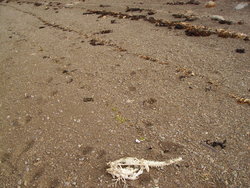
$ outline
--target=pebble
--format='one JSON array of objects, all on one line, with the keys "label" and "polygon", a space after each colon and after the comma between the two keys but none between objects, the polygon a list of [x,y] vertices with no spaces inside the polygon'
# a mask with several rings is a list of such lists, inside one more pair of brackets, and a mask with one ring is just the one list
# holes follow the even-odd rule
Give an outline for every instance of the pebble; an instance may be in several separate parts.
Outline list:
[{"label": "pebble", "polygon": [[242,2],[238,4],[235,8],[237,10],[243,9],[244,8],[248,6],[248,3],[246,2]]},{"label": "pebble", "polygon": [[137,139],[135,141],[136,143],[140,143],[141,141]]},{"label": "pebble", "polygon": [[225,20],[224,17],[217,15],[213,15],[211,16],[210,16],[212,20],[220,21],[223,20],[224,21]]},{"label": "pebble", "polygon": [[216,3],[214,1],[210,1],[206,3],[205,6],[207,8],[211,8],[216,6]]},{"label": "pebble", "polygon": [[70,182],[65,182],[64,184],[65,186],[69,186],[70,184]]},{"label": "pebble", "polygon": [[67,4],[66,3],[64,7],[68,8],[73,7],[74,4],[70,3]]},{"label": "pebble", "polygon": [[27,186],[28,183],[27,180],[24,180],[24,186]]},{"label": "pebble", "polygon": [[135,101],[133,100],[128,99],[126,102],[127,103],[133,103]]},{"label": "pebble", "polygon": [[232,173],[235,178],[237,178],[238,175],[236,171],[233,171]]},{"label": "pebble", "polygon": [[21,185],[22,184],[22,180],[21,179],[18,181],[18,185]]}]

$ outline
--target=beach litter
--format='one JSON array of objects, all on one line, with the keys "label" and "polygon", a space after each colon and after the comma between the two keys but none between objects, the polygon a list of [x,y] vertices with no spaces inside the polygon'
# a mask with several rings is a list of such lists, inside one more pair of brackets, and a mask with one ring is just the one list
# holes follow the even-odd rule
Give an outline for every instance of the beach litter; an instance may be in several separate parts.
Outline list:
[{"label": "beach litter", "polygon": [[116,184],[116,183],[121,181],[125,184],[126,184],[126,180],[134,180],[138,179],[141,174],[143,174],[143,173],[145,169],[148,173],[150,167],[162,167],[177,163],[183,160],[181,157],[173,159],[171,159],[167,161],[153,161],[142,159],[138,159],[134,157],[125,157],[127,158],[122,158],[106,164],[110,167],[107,170],[108,173],[111,174]]}]

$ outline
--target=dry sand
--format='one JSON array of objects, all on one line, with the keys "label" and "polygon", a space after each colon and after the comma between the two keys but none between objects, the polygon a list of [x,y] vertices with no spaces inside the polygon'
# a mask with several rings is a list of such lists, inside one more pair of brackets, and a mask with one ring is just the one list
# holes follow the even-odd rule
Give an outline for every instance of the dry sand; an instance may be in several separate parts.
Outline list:
[{"label": "dry sand", "polygon": [[[0,59],[1,63],[0,108],[0,187],[6,188],[37,187],[41,188],[66,187],[92,188],[113,186],[112,177],[106,172],[107,162],[128,156],[162,161],[181,156],[185,160],[181,163],[160,169],[153,169],[148,173],[144,173],[137,181],[127,181],[129,187],[147,188],[158,187],[163,188],[182,187],[250,187],[250,110],[250,57],[249,38],[245,36],[238,39],[236,33],[240,32],[250,36],[250,6],[240,10],[233,9],[241,1],[231,0],[217,0],[214,8],[205,8],[205,1],[199,0],[200,4],[186,4],[187,0],[180,1],[175,5],[169,0],[113,0],[59,1],[5,0],[0,2]],[[210,18],[211,14],[223,16],[229,22],[222,24]],[[228,38],[219,37],[220,33],[215,29],[223,29],[233,32]],[[191,30],[195,26],[206,26],[210,30]],[[190,25],[185,28],[176,21],[182,21]],[[246,53],[237,53],[235,49],[244,49]],[[127,11],[127,7],[140,9],[136,11]],[[171,14],[184,14],[177,19]],[[187,36],[191,34],[197,35],[202,34],[210,36]],[[143,140],[136,144],[135,139]],[[103,10],[107,12],[93,12]]]}]

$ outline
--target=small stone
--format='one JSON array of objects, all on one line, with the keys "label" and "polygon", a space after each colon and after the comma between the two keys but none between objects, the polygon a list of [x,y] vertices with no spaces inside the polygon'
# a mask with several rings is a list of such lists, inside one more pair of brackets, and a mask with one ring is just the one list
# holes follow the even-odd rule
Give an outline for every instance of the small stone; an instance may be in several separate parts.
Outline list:
[{"label": "small stone", "polygon": [[65,8],[69,8],[73,7],[74,4],[70,3],[64,5]]},{"label": "small stone", "polygon": [[126,102],[127,103],[133,103],[135,101],[133,100],[128,99]]},{"label": "small stone", "polygon": [[238,175],[236,171],[233,171],[232,173],[235,178],[237,178]]},{"label": "small stone", "polygon": [[205,6],[207,8],[212,8],[216,6],[216,3],[214,1],[210,1],[206,3]]},{"label": "small stone", "polygon": [[210,16],[212,20],[220,21],[223,20],[224,21],[225,20],[223,16],[215,15],[211,15],[213,16]]},{"label": "small stone", "polygon": [[69,186],[70,184],[70,182],[65,182],[64,184],[65,186]]},{"label": "small stone", "polygon": [[28,181],[26,180],[24,180],[24,186],[27,186],[28,185]]},{"label": "small stone", "polygon": [[243,9],[244,8],[248,6],[248,3],[246,2],[242,2],[238,4],[235,8],[237,10]]},{"label": "small stone", "polygon": [[18,185],[21,185],[22,184],[22,180],[21,179],[18,181]]},{"label": "small stone", "polygon": [[140,143],[141,141],[138,139],[135,140],[136,143]]}]

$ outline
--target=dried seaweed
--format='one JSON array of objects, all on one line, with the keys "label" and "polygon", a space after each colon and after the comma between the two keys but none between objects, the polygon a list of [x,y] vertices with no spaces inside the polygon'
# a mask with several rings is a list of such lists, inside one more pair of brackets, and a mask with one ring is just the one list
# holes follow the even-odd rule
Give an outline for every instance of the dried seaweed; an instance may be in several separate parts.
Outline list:
[{"label": "dried seaweed", "polygon": [[95,34],[106,34],[114,32],[111,30],[102,30],[102,31],[94,33]]},{"label": "dried seaweed", "polygon": [[146,14],[150,15],[154,15],[156,13],[152,10],[148,10],[148,13]]},{"label": "dried seaweed", "polygon": [[43,3],[35,2],[34,5],[37,6],[41,6],[42,4]]},{"label": "dried seaweed", "polygon": [[95,100],[91,97],[85,97],[84,99],[83,97],[83,102],[93,102]]},{"label": "dried seaweed", "polygon": [[150,18],[145,18],[144,20],[149,22],[150,23],[154,24],[158,22],[157,21],[154,17],[148,17]]},{"label": "dried seaweed", "polygon": [[134,15],[130,17],[131,20],[135,20],[144,19],[147,17],[144,15]]},{"label": "dried seaweed", "polygon": [[171,24],[166,22],[160,21],[156,23],[155,26],[162,27],[168,27],[169,29],[173,28],[171,27],[172,25]]},{"label": "dried seaweed", "polygon": [[250,99],[242,97],[239,97],[235,95],[231,94],[229,96],[236,99],[237,102],[241,104],[246,104],[250,105]]},{"label": "dried seaweed", "polygon": [[164,4],[168,5],[199,5],[200,3],[200,2],[195,0],[191,0],[187,2],[180,1],[172,2],[168,2]]},{"label": "dried seaweed", "polygon": [[181,29],[179,30],[184,29],[187,28],[181,24],[176,24],[174,28],[177,29]]},{"label": "dried seaweed", "polygon": [[[185,29],[185,32],[187,36],[194,36],[198,37],[199,36],[206,37],[212,35],[218,35],[219,37],[228,38],[235,38],[242,39],[246,41],[249,41],[249,37],[245,34],[241,33],[228,31],[224,29],[217,29],[215,30],[211,28],[208,28],[204,26],[199,26],[191,25],[185,22],[168,21],[160,19],[156,19],[153,17],[148,17],[144,15],[133,15],[125,14],[120,12],[116,12],[101,10],[102,11],[94,10],[88,10],[88,12],[83,14],[94,14],[99,15],[98,19],[99,18],[106,16],[110,16],[115,17],[120,19],[141,20],[143,20],[152,24],[155,24],[155,26],[162,27],[168,27],[170,30],[173,26],[176,29]],[[191,21],[194,19],[190,17],[190,20],[188,17],[186,21]]]},{"label": "dried seaweed", "polygon": [[234,23],[232,21],[228,20],[220,20],[219,23],[222,24],[232,25]]},{"label": "dried seaweed", "polygon": [[197,17],[193,15],[188,15],[179,13],[177,14],[173,14],[171,15],[175,18],[184,18],[185,20],[183,21],[194,21],[198,19]]},{"label": "dried seaweed", "polygon": [[190,27],[192,28],[187,28],[185,32],[187,36],[200,36],[204,37],[209,36],[213,33],[210,31],[202,28],[194,27]]},{"label": "dried seaweed", "polygon": [[94,39],[91,39],[93,40],[90,40],[90,44],[93,46],[104,45],[104,43],[105,42]]},{"label": "dried seaweed", "polygon": [[186,3],[186,4],[197,5],[201,4],[200,3],[200,2],[195,0],[191,0],[187,2]]},{"label": "dried seaweed", "polygon": [[217,147],[218,146],[222,148],[220,149],[224,149],[226,146],[226,142],[228,141],[224,140],[223,142],[217,141],[213,141],[211,142],[210,140],[206,140],[205,142],[208,146],[209,145],[213,147]]},{"label": "dried seaweed", "polygon": [[106,5],[100,4],[99,6],[103,8],[111,7],[111,5]]},{"label": "dried seaweed", "polygon": [[245,53],[245,49],[241,48],[239,48],[235,50],[237,53]]},{"label": "dried seaweed", "polygon": [[170,2],[164,3],[167,5],[185,5],[187,3],[180,1],[176,1],[178,2]]},{"label": "dried seaweed", "polygon": [[131,8],[127,7],[126,10],[126,12],[134,12],[139,11],[137,12],[141,12],[145,9],[137,8]]},{"label": "dried seaweed", "polygon": [[153,98],[149,98],[149,99],[143,101],[143,105],[149,104],[150,105],[151,105],[157,102],[157,100]]},{"label": "dried seaweed", "polygon": [[215,32],[217,33],[219,37],[226,38],[239,38],[244,40],[249,41],[249,37],[245,34],[243,33],[231,32],[224,29],[217,29]]},{"label": "dried seaweed", "polygon": [[180,81],[181,80],[185,80],[183,79],[187,78],[191,77],[195,75],[193,71],[189,70],[188,70],[185,68],[179,68],[175,71],[182,74],[179,76]]},{"label": "dried seaweed", "polygon": [[147,56],[143,55],[139,55],[140,58],[154,62],[158,61],[157,60],[157,59]]}]

